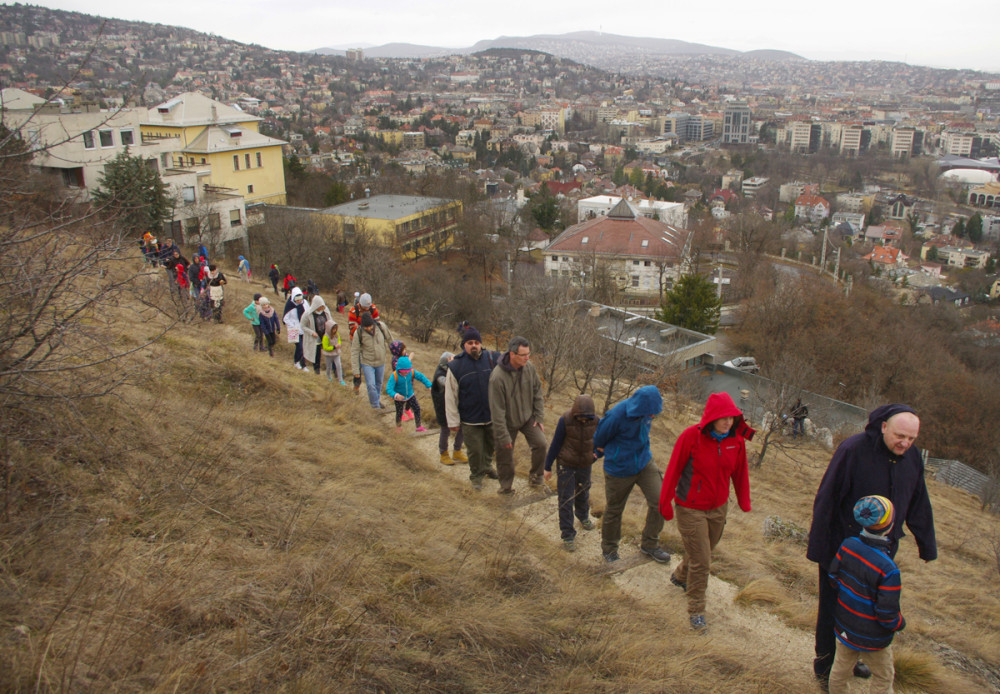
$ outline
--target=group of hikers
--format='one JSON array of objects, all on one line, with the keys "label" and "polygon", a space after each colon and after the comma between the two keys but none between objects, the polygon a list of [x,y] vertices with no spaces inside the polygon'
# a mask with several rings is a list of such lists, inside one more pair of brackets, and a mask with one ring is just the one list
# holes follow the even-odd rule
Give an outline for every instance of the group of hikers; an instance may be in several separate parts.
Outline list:
[{"label": "group of hikers", "polygon": [[[706,594],[714,551],[724,534],[732,488],[740,510],[751,512],[750,485],[746,444],[756,433],[727,392],[710,393],[699,422],[684,429],[676,441],[663,474],[651,455],[651,424],[664,407],[657,386],[643,385],[599,417],[592,397],[581,393],[558,419],[550,441],[545,439],[542,383],[531,361],[531,343],[521,335],[511,339],[504,353],[483,348],[481,333],[466,322],[459,324],[459,353],[442,352],[432,378],[416,370],[404,343],[394,338],[368,293],[356,293],[350,308],[345,291],[338,290],[335,310],[347,314],[351,372],[355,394],[364,381],[370,407],[383,411],[383,392],[393,400],[396,430],[412,420],[417,432],[425,431],[414,383],[429,388],[440,433],[438,443],[441,464],[468,463],[471,488],[482,490],[486,479],[497,480],[499,495],[514,495],[514,442],[522,434],[530,450],[529,487],[540,488],[556,471],[559,531],[566,551],[575,551],[576,521],[585,532],[597,528],[590,514],[591,467],[603,458],[605,507],[601,523],[601,551],[606,563],[619,562],[622,515],[631,492],[637,485],[647,504],[639,551],[662,565],[673,557],[658,541],[665,521],[675,520],[685,553],[668,579],[685,593],[691,629],[705,631]],[[915,537],[920,557],[929,562],[937,557],[933,518],[921,456],[913,444],[919,432],[919,419],[911,407],[892,403],[872,410],[866,430],[844,441],[835,451],[815,497],[807,557],[819,565],[819,603],[816,626],[814,672],[821,689],[846,693],[848,677],[872,677],[872,692],[892,692],[892,638],[906,624],[900,612],[900,573],[894,561],[905,523]],[[254,330],[253,348],[274,355],[275,341],[284,326],[295,369],[319,373],[324,365],[328,379],[346,386],[339,326],[313,281],[303,291],[288,273],[285,304],[280,314],[259,292],[243,312]],[[791,409],[794,436],[803,436],[808,409],[799,400]],[[182,255],[167,245],[176,267],[184,264]],[[269,276],[277,295],[278,267],[273,264]]]}]

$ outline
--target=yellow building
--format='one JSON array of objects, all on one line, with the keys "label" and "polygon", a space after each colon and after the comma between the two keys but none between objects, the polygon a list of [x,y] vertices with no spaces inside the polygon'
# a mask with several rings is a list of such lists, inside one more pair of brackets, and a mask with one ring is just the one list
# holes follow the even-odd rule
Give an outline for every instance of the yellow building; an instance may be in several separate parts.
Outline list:
[{"label": "yellow building", "polygon": [[259,123],[262,119],[193,92],[187,92],[148,110],[147,116],[140,125],[142,142],[161,141],[171,142],[163,164],[165,168],[211,167],[206,184],[210,189],[235,192],[243,196],[247,203],[285,204],[286,198],[282,153],[285,142],[259,133]]},{"label": "yellow building", "polygon": [[376,135],[380,141],[387,146],[394,147],[403,147],[405,132],[398,130],[377,130]]},{"label": "yellow building", "polygon": [[398,248],[404,257],[412,258],[445,249],[451,245],[454,232],[462,213],[462,203],[457,200],[416,196],[390,194],[361,199],[317,211],[318,213],[336,221],[345,234],[370,233],[381,243]]}]

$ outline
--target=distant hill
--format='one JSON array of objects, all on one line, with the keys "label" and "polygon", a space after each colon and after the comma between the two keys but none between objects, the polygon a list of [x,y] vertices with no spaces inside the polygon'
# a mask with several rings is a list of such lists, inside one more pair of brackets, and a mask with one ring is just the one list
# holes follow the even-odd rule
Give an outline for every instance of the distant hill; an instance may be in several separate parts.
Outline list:
[{"label": "distant hill", "polygon": [[[764,49],[747,52],[672,39],[627,36],[591,31],[582,31],[556,35],[546,34],[521,37],[502,36],[495,39],[480,41],[467,48],[450,48],[401,43],[393,43],[364,49],[365,56],[384,58],[423,58],[447,55],[476,53],[493,48],[513,48],[540,51],[581,62],[606,67],[611,63],[638,58],[656,56],[740,56],[773,61],[806,60],[802,57],[786,51]],[[344,55],[342,50],[320,48],[309,52],[327,55]]]}]

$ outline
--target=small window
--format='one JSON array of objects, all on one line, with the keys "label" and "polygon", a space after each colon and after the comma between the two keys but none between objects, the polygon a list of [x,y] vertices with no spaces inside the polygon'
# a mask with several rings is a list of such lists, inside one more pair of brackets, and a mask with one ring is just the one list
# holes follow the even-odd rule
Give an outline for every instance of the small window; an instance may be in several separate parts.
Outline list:
[{"label": "small window", "polygon": [[233,158],[234,170],[237,171],[240,169],[239,159],[239,155],[233,155]]},{"label": "small window", "polygon": [[181,189],[182,197],[183,202],[187,203],[191,203],[195,202],[195,188],[192,186],[188,186]]},{"label": "small window", "polygon": [[93,131],[87,131],[83,133],[83,140],[85,149],[91,149],[95,148],[95,144],[94,135]]},{"label": "small window", "polygon": [[202,157],[201,160],[201,164],[203,164],[203,165],[207,163],[207,159],[204,157]]},{"label": "small window", "polygon": [[559,256],[553,255],[552,257],[551,255],[551,260],[554,262],[558,262],[559,258]]},{"label": "small window", "polygon": [[248,194],[252,194],[254,192],[254,188],[253,184],[249,184],[247,187],[247,190]]},{"label": "small window", "polygon": [[589,241],[589,236],[584,236],[581,240],[581,244],[587,244]]},{"label": "small window", "polygon": [[641,247],[645,248],[648,247],[649,243],[648,239],[644,239],[641,243]]},{"label": "small window", "polygon": [[250,153],[245,153],[245,165],[246,169],[250,169],[251,167],[251,158]]},{"label": "small window", "polygon": [[569,262],[569,257],[563,256],[562,259],[563,262]]},{"label": "small window", "polygon": [[262,168],[262,156],[260,152],[256,152],[256,160],[257,166],[258,168]]},{"label": "small window", "polygon": [[100,146],[103,148],[114,147],[113,131],[109,130],[99,130]]},{"label": "small window", "polygon": [[230,211],[230,226],[232,227],[241,226],[241,214],[239,209],[235,209]]},{"label": "small window", "polygon": [[196,217],[192,217],[184,220],[184,225],[185,229],[188,234],[194,233],[198,233],[200,226],[200,220]]},{"label": "small window", "polygon": [[638,275],[635,275],[631,276],[631,286],[634,288],[639,288],[640,284],[640,278]]},{"label": "small window", "polygon": [[636,260],[634,260],[632,261],[634,266],[638,266],[640,263],[640,261]]},{"label": "small window", "polygon": [[219,213],[213,213],[209,215],[208,223],[209,221],[209,230],[216,231],[221,229],[221,217]]},{"label": "small window", "polygon": [[642,264],[646,267],[650,267],[651,265],[651,261],[647,260]]},{"label": "small window", "polygon": [[120,136],[121,142],[123,146],[130,146],[134,145],[134,131],[130,129],[124,130],[120,130]]}]

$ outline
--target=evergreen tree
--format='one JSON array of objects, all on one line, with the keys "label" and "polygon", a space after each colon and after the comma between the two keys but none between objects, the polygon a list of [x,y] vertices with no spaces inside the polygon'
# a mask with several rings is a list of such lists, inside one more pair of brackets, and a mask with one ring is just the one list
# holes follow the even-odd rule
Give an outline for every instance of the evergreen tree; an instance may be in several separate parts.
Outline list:
[{"label": "evergreen tree", "polygon": [[665,296],[660,308],[657,312],[656,318],[665,322],[702,333],[714,334],[718,327],[721,310],[721,299],[717,296],[715,286],[707,279],[699,275],[688,275],[681,278]]},{"label": "evergreen tree", "polygon": [[971,217],[966,225],[966,232],[970,240],[974,243],[978,243],[982,240],[983,234],[983,220],[981,214],[977,212]]},{"label": "evergreen tree", "polygon": [[164,221],[171,217],[173,204],[166,187],[155,170],[140,157],[131,155],[125,149],[106,164],[98,188],[93,194],[94,201],[104,211],[116,217],[121,225],[130,233],[139,234],[149,231],[158,233]]}]

